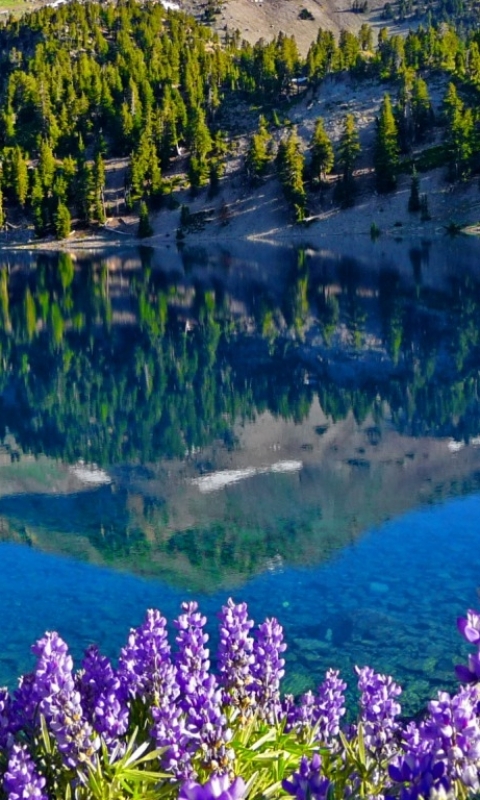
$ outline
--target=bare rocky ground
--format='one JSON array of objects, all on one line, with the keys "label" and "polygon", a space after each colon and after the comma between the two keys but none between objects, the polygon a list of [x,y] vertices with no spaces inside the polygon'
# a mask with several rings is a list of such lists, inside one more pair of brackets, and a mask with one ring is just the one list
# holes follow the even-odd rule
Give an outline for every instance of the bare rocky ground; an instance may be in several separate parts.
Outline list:
[{"label": "bare rocky ground", "polygon": [[[352,8],[352,0],[222,0],[218,3],[220,11],[214,17],[212,25],[219,33],[239,31],[243,39],[253,44],[262,39],[269,41],[281,32],[287,35],[294,36],[302,56],[306,54],[311,43],[315,40],[319,28],[330,30],[338,37],[342,29],[357,33],[363,23],[367,22],[375,30],[388,25],[383,14],[385,0],[368,0],[366,13],[353,13]],[[201,18],[207,7],[207,0],[178,0],[180,7],[197,18]],[[309,14],[312,18],[301,18],[301,12]]]},{"label": "bare rocky ground", "polygon": [[[205,188],[194,197],[185,186],[186,156],[175,161],[165,176],[174,186],[171,208],[152,214],[153,236],[144,242],[152,246],[163,246],[175,242],[180,225],[181,205],[187,205],[195,223],[185,231],[186,241],[222,241],[262,239],[268,241],[331,239],[344,242],[347,237],[362,235],[369,244],[372,223],[378,228],[383,238],[435,236],[443,232],[453,223],[476,233],[480,218],[480,189],[478,177],[452,184],[447,182],[444,167],[419,175],[421,193],[427,195],[431,220],[422,221],[419,214],[410,214],[407,209],[411,183],[410,173],[400,174],[396,191],[385,195],[377,195],[372,164],[377,115],[384,93],[389,91],[394,101],[398,87],[383,82],[355,81],[351,77],[336,75],[326,80],[313,95],[311,91],[292,99],[284,121],[284,127],[273,131],[277,141],[295,127],[301,139],[308,159],[308,148],[316,120],[320,115],[324,120],[326,129],[334,144],[339,142],[345,113],[354,114],[362,149],[356,172],[357,190],[354,207],[341,210],[334,200],[335,174],[330,179],[331,186],[327,190],[310,193],[307,222],[303,225],[295,224],[273,169],[261,186],[252,188],[245,177],[243,163],[248,141],[246,131],[237,136],[235,153],[229,160],[217,194],[212,199]],[[108,218],[105,227],[92,231],[75,231],[66,242],[35,242],[32,230],[22,230],[21,224],[3,239],[0,246],[41,247],[51,249],[95,250],[136,244],[138,217],[125,211],[124,189],[128,158],[108,162],[105,198]],[[446,79],[437,76],[428,84],[437,120],[446,88]],[[439,125],[423,147],[431,147],[441,142],[445,131]],[[255,109],[246,109],[251,117],[255,115]]]},{"label": "bare rocky ground", "polygon": [[[357,192],[355,205],[347,210],[340,209],[334,200],[333,184],[337,178],[331,177],[331,189],[311,194],[307,225],[295,225],[284,197],[282,188],[273,173],[262,185],[253,189],[246,180],[243,171],[243,157],[248,141],[246,136],[239,137],[237,154],[230,160],[218,194],[211,199],[205,189],[195,197],[182,188],[173,195],[179,206],[172,210],[161,210],[152,220],[154,232],[148,244],[162,245],[174,240],[180,225],[180,206],[186,203],[192,215],[197,215],[197,223],[186,232],[186,240],[245,240],[249,239],[282,240],[323,237],[347,237],[364,233],[369,237],[373,222],[384,236],[432,236],[445,231],[452,222],[459,226],[476,226],[480,219],[480,186],[477,178],[452,184],[447,182],[444,167],[420,175],[420,192],[427,195],[431,220],[422,221],[419,214],[410,214],[407,209],[411,183],[411,174],[400,174],[396,191],[386,195],[378,195],[375,189],[375,176],[371,168],[376,127],[376,116],[384,93],[389,91],[393,100],[397,90],[395,86],[377,82],[356,82],[348,77],[334,77],[324,82],[314,96],[309,93],[292,103],[285,129],[274,132],[277,140],[295,125],[307,152],[316,119],[322,115],[328,133],[335,145],[340,138],[343,120],[347,112],[353,113],[359,132],[362,151],[357,170]],[[107,194],[112,212],[117,213],[119,187],[123,186],[123,163],[109,166],[109,186]],[[111,216],[107,224],[123,240],[136,232],[136,217]],[[437,78],[428,86],[438,118],[446,86],[444,79]],[[430,147],[442,141],[443,129],[439,126],[425,146]]]}]

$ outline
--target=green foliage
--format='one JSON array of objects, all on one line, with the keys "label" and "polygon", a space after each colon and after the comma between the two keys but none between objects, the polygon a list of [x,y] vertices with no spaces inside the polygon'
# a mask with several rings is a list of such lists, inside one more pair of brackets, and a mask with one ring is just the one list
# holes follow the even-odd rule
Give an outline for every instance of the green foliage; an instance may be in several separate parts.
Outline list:
[{"label": "green foliage", "polygon": [[341,176],[338,191],[342,204],[347,207],[353,204],[355,188],[354,183],[354,170],[355,164],[361,151],[358,133],[353,115],[349,113],[344,119],[342,132],[339,144],[337,158],[338,166]]},{"label": "green foliage", "polygon": [[102,742],[101,757],[95,762],[87,766],[85,780],[87,795],[92,800],[124,800],[125,796],[146,800],[155,800],[169,794],[163,789],[159,788],[168,776],[164,773],[158,770],[158,760],[162,750],[149,750],[146,742],[137,745],[139,730],[135,729],[123,754],[117,751],[110,754]]},{"label": "green foliage", "polygon": [[277,165],[281,182],[286,196],[294,210],[296,222],[304,221],[306,209],[306,193],[303,180],[304,164],[304,156],[301,150],[301,143],[296,131],[292,131],[289,135],[287,139],[283,140],[280,144],[277,156]]},{"label": "green foliage", "polygon": [[[305,75],[313,87],[331,73],[347,69],[353,74],[393,79],[401,84],[394,120],[402,152],[408,153],[413,144],[426,142],[435,121],[427,83],[433,69],[452,79],[445,103],[445,142],[435,153],[445,156],[452,181],[465,176],[478,167],[478,143],[476,99],[472,90],[480,84],[480,40],[470,21],[461,33],[450,25],[420,25],[403,37],[381,29],[375,50],[371,27],[364,22],[357,36],[344,30],[337,41],[331,32],[320,29],[304,61],[292,36],[280,34],[270,42],[259,41],[253,46],[228,33],[222,41],[181,12],[167,13],[155,4],[138,4],[135,0],[110,7],[90,1],[86,6],[72,2],[54,13],[42,9],[19,21],[6,19],[0,30],[0,51],[9,55],[0,74],[0,141],[4,211],[15,206],[32,217],[37,233],[44,234],[54,228],[57,206],[62,205],[82,224],[105,221],[105,160],[128,156],[131,165],[124,197],[131,210],[140,199],[148,199],[152,208],[162,199],[164,177],[172,159],[188,152],[188,178],[194,192],[209,183],[212,194],[216,191],[226,151],[223,127],[230,138],[239,135],[238,116],[230,111],[254,103],[278,125],[286,119],[281,105],[292,95],[293,79]],[[380,190],[392,189],[398,167],[390,114],[384,103],[380,112],[376,166]],[[265,177],[272,154],[271,138],[263,120],[251,136],[245,167],[253,183]],[[338,191],[342,203],[349,206],[354,196],[353,169],[358,152],[345,129],[339,147],[339,167],[342,177]],[[323,180],[331,167],[331,152],[319,129],[317,144],[311,143],[313,180]],[[298,169],[291,204],[300,220],[306,207]],[[451,16],[453,6],[467,6],[464,0],[436,0],[428,6],[434,15],[440,5],[444,21]],[[390,10],[409,16],[412,12],[409,0]],[[420,171],[432,162],[426,154],[415,156]],[[355,0],[353,10],[361,10],[362,3]],[[209,13],[217,10],[212,0]],[[251,124],[247,118],[242,133]]]},{"label": "green foliage", "polygon": [[470,161],[474,147],[474,122],[471,108],[465,108],[463,101],[459,98],[454,84],[450,82],[444,101],[444,112],[447,124],[444,144],[448,167],[448,178],[453,181],[465,176],[468,172],[470,167]]},{"label": "green foliage", "polygon": [[250,178],[254,183],[261,180],[265,173],[271,160],[271,153],[272,137],[268,132],[265,118],[261,117],[258,132],[253,134],[251,138],[246,157],[245,167]]},{"label": "green foliage", "polygon": [[396,185],[397,175],[399,164],[399,153],[397,129],[393,113],[390,97],[387,93],[383,99],[377,124],[377,134],[375,148],[374,159],[377,187],[380,192],[386,192],[392,190]]},{"label": "green foliage", "polygon": [[150,237],[153,233],[153,229],[151,225],[150,220],[149,213],[147,205],[145,201],[141,201],[139,207],[139,221],[137,233],[138,238],[143,238]]},{"label": "green foliage", "polygon": [[421,152],[416,159],[415,162],[416,169],[420,172],[425,172],[445,165],[447,157],[447,155],[444,144],[440,144],[426,149]]},{"label": "green foliage", "polygon": [[330,173],[334,165],[334,152],[332,144],[325,130],[322,118],[318,118],[316,122],[313,136],[310,144],[311,148],[311,160],[310,169],[312,177],[317,180],[324,180],[326,175]]},{"label": "green foliage", "polygon": [[65,239],[70,235],[71,229],[71,218],[70,213],[67,207],[61,203],[60,203],[54,217],[54,224],[55,234],[57,239]]}]

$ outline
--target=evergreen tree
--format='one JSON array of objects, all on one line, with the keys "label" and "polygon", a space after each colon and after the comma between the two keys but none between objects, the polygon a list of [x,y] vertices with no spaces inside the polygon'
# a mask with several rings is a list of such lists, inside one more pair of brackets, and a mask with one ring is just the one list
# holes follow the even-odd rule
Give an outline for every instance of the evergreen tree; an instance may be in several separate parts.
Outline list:
[{"label": "evergreen tree", "polygon": [[380,192],[385,192],[395,188],[399,163],[399,152],[397,130],[389,95],[387,93],[383,99],[377,124],[377,133],[374,158],[374,163],[376,175],[377,187]]},{"label": "evergreen tree", "polygon": [[334,163],[334,152],[332,144],[325,130],[322,118],[318,118],[316,122],[313,136],[311,142],[311,166],[310,164],[312,178],[316,180],[325,180],[326,175],[332,170]]},{"label": "evergreen tree", "polygon": [[472,110],[469,108],[465,109],[464,104],[459,98],[454,84],[450,83],[444,101],[444,111],[447,123],[445,139],[445,148],[447,156],[448,170],[448,176],[450,180],[456,180],[468,173],[469,161],[472,155],[474,128]]},{"label": "evergreen tree", "polygon": [[28,169],[27,162],[18,144],[13,150],[10,163],[11,175],[11,184],[15,198],[23,209],[25,205],[28,193]]},{"label": "evergreen tree", "polygon": [[415,137],[417,141],[422,141],[434,122],[434,117],[432,105],[426,82],[421,78],[416,78],[413,84],[411,101],[412,111],[412,117]]},{"label": "evergreen tree", "polygon": [[54,217],[54,228],[57,239],[65,239],[70,235],[71,229],[71,218],[70,213],[67,207],[61,203],[60,203]]},{"label": "evergreen tree", "polygon": [[48,192],[52,189],[55,172],[56,163],[51,146],[46,140],[42,140],[40,147],[38,167],[39,175],[44,189]]},{"label": "evergreen tree", "polygon": [[349,206],[353,204],[354,200],[354,169],[356,161],[361,151],[358,133],[353,115],[349,113],[345,117],[338,150],[338,167],[341,174],[341,178],[339,186],[339,194],[342,205]]},{"label": "evergreen tree", "polygon": [[40,175],[38,169],[35,169],[33,179],[30,200],[34,221],[35,233],[39,236],[43,236],[46,232],[47,225],[46,212],[44,205],[46,200]]},{"label": "evergreen tree", "polygon": [[247,173],[253,182],[259,181],[264,175],[270,161],[270,149],[272,138],[268,131],[263,116],[260,121],[259,131],[252,136],[250,142],[246,157],[246,167]]},{"label": "evergreen tree", "polygon": [[304,158],[301,148],[301,143],[296,131],[292,131],[287,139],[282,141],[280,145],[277,157],[277,164],[281,181],[287,198],[293,206],[296,221],[300,222],[304,220],[306,211],[306,193],[303,180],[304,162]]},{"label": "evergreen tree", "polygon": [[137,233],[138,238],[145,238],[150,237],[153,233],[153,229],[150,222],[149,213],[147,205],[145,201],[141,201],[139,207],[139,221]]},{"label": "evergreen tree", "polygon": [[96,153],[92,173],[92,192],[93,196],[92,201],[92,218],[100,223],[105,223],[105,206],[104,199],[105,177],[105,167],[103,159],[99,151]]}]

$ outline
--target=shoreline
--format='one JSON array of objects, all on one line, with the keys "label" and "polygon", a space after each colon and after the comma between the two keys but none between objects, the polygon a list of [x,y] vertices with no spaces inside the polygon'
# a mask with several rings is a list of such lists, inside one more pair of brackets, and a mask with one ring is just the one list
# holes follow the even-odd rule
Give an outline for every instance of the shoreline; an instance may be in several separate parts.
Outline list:
[{"label": "shoreline", "polygon": [[454,185],[445,183],[443,170],[438,169],[421,176],[422,188],[428,194],[430,219],[421,221],[418,214],[408,213],[407,206],[411,177],[400,175],[396,190],[390,194],[364,193],[356,197],[356,203],[350,208],[340,209],[327,197],[314,198],[320,208],[302,224],[292,223],[281,187],[275,177],[249,192],[233,178],[225,178],[216,198],[207,198],[205,190],[194,198],[187,194],[179,199],[186,201],[193,219],[200,220],[190,229],[183,229],[182,239],[176,237],[180,227],[180,202],[175,210],[164,209],[151,216],[153,236],[145,238],[137,238],[138,217],[108,218],[105,226],[73,232],[69,238],[62,240],[25,238],[32,229],[25,229],[16,237],[10,231],[4,241],[0,240],[0,252],[90,252],[105,253],[141,247],[160,249],[231,242],[249,244],[295,244],[302,240],[323,242],[354,238],[367,241],[418,238],[436,238],[443,235],[480,236],[480,188],[475,178]]}]

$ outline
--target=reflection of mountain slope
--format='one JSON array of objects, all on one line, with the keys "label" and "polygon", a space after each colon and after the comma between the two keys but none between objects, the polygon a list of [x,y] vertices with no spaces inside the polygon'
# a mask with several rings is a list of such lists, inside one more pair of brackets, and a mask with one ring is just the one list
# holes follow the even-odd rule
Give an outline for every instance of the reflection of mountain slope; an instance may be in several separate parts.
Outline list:
[{"label": "reflection of mountain slope", "polygon": [[[316,401],[307,419],[301,425],[266,414],[235,429],[238,446],[230,451],[222,444],[213,445],[185,462],[161,462],[146,469],[119,468],[112,471],[113,483],[94,490],[80,490],[71,471],[42,458],[44,474],[49,464],[56,481],[44,486],[32,483],[30,460],[0,465],[1,484],[11,490],[0,499],[0,539],[24,542],[35,547],[162,578],[174,584],[206,591],[237,585],[261,571],[293,565],[311,566],[328,558],[336,550],[354,542],[366,530],[422,504],[477,490],[480,483],[480,448],[468,445],[458,452],[451,452],[448,439],[402,437],[384,422],[380,428],[369,418],[359,427],[351,416],[336,424],[329,424]],[[248,472],[242,481],[203,494],[192,479],[227,470]],[[302,462],[302,469],[285,473],[271,472],[271,467],[283,462]]]}]

